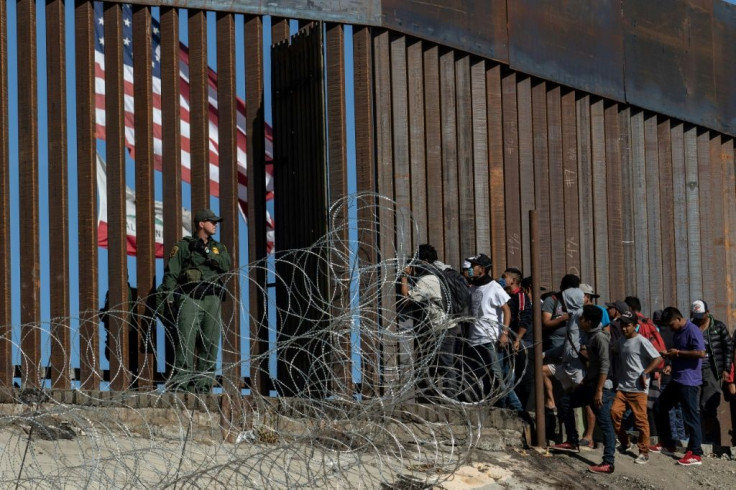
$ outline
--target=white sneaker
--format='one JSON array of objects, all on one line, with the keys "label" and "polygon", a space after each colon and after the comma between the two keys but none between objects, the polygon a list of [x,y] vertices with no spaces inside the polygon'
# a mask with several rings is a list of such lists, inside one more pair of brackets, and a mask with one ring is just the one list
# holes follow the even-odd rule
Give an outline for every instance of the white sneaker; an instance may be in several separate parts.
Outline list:
[{"label": "white sneaker", "polygon": [[643,453],[638,455],[634,462],[637,464],[644,464],[648,463],[649,459],[649,458],[648,454],[643,454]]}]

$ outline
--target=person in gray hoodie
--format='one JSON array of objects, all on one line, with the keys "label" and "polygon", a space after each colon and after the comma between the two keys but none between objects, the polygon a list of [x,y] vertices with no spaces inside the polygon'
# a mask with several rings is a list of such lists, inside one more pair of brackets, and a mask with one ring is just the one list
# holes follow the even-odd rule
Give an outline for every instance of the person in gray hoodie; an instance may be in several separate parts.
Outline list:
[{"label": "person in gray hoodie", "polygon": [[566,392],[571,390],[582,382],[584,375],[584,365],[580,355],[581,345],[581,338],[579,324],[579,319],[583,309],[584,294],[580,288],[569,288],[562,292],[563,303],[569,316],[563,344],[544,354],[561,360],[555,364],[546,365],[548,372],[559,381]]},{"label": "person in gray hoodie", "polygon": [[582,383],[564,395],[560,405],[561,416],[565,425],[568,441],[551,447],[557,451],[579,452],[579,446],[578,435],[575,424],[573,409],[590,404],[595,414],[597,423],[604,435],[604,451],[602,464],[590,466],[589,471],[597,473],[613,473],[616,438],[610,413],[610,409],[615,396],[611,381],[608,377],[610,365],[610,335],[601,329],[602,311],[594,305],[586,305],[578,317],[579,325],[587,335],[588,369]]}]

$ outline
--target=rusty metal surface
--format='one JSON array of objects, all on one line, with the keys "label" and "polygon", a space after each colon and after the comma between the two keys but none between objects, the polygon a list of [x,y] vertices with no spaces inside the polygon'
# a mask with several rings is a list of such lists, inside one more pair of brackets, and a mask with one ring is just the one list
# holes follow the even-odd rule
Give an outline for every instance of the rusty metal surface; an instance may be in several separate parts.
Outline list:
[{"label": "rusty metal surface", "polygon": [[[434,44],[424,49],[423,56],[423,77],[425,125],[426,170],[427,192],[428,196],[441,196],[443,191],[442,166],[442,149],[439,72],[439,47]],[[439,257],[445,258],[443,206],[435,205],[427,205],[427,239],[436,249]]]},{"label": "rusty metal surface", "polygon": [[594,2],[586,0],[569,0],[553,2],[541,2],[537,0],[516,0],[508,2],[509,57],[508,62],[512,68],[569,86],[621,101],[625,99],[624,86],[622,23],[620,0],[601,0]]},{"label": "rusty metal surface", "polygon": [[27,386],[39,387],[40,331],[38,324],[40,317],[40,288],[39,215],[39,184],[38,129],[37,112],[38,108],[37,91],[37,81],[36,8],[34,0],[20,0],[17,4],[17,37],[18,59],[28,61],[18,65],[18,106],[23,109],[18,111],[18,149],[19,199],[25,205],[20,207],[19,216],[20,241],[23,245],[20,250],[20,290],[21,310],[20,315],[21,325],[21,347],[24,353],[22,361],[22,385]]},{"label": "rusty metal surface", "polygon": [[66,95],[65,23],[64,4],[63,0],[52,0],[46,4],[47,99],[54,102],[47,104],[48,118],[48,193],[55,198],[49,201],[49,235],[55,244],[50,250],[49,270],[50,308],[52,336],[57,340],[51,344],[51,366],[52,388],[69,389],[70,385],[69,361],[65,358],[70,350],[69,274],[68,205]]},{"label": "rusty metal surface", "polygon": [[94,10],[92,1],[78,0],[75,9],[75,61],[76,81],[77,173],[78,267],[79,275],[80,345],[80,385],[83,390],[99,389],[100,382],[99,357],[98,281],[97,208],[95,129],[94,50]]},{"label": "rusty metal surface", "polygon": [[732,135],[736,135],[736,90],[734,90],[734,80],[736,80],[736,35],[736,5],[722,1],[713,1],[713,68],[715,80],[715,103],[719,126],[713,126],[712,121],[707,122],[707,125]]},{"label": "rusty metal surface", "polygon": [[12,378],[13,370],[12,366],[11,287],[10,218],[9,148],[8,75],[7,62],[8,58],[7,19],[7,7],[5,2],[0,2],[0,237],[0,270],[0,316],[0,390],[5,390],[12,387]]},{"label": "rusty metal surface", "polygon": [[712,0],[656,0],[645,2],[634,0],[623,0],[626,70],[626,99],[631,103],[663,114],[701,124],[711,125],[717,120],[716,113],[715,85],[713,75],[714,63],[712,37]]},{"label": "rusty metal surface", "polygon": [[188,14],[190,94],[190,104],[191,132],[190,136],[191,152],[191,203],[190,208],[193,212],[205,208],[209,208],[210,196],[209,161],[209,111],[208,94],[207,15],[205,11],[198,10],[194,11],[190,10]]}]

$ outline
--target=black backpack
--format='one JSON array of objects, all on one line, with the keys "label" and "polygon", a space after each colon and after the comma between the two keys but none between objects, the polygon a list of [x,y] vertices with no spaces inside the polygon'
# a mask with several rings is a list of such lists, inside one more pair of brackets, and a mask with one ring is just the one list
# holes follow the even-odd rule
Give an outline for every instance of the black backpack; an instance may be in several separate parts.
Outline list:
[{"label": "black backpack", "polygon": [[443,299],[446,306],[446,311],[453,316],[465,316],[469,314],[471,299],[471,294],[469,286],[464,276],[455,269],[449,267],[440,271],[439,277],[442,281]]}]

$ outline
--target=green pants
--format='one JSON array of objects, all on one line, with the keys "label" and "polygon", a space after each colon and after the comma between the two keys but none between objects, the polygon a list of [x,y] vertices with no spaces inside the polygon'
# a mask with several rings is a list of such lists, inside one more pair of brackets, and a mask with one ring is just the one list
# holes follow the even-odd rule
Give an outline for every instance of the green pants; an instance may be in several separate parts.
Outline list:
[{"label": "green pants", "polygon": [[186,294],[180,297],[179,313],[177,321],[178,332],[175,353],[173,385],[174,389],[199,393],[210,393],[214,381],[217,355],[222,327],[221,312],[221,301],[219,297],[214,295],[209,295],[199,299],[195,299]]}]

